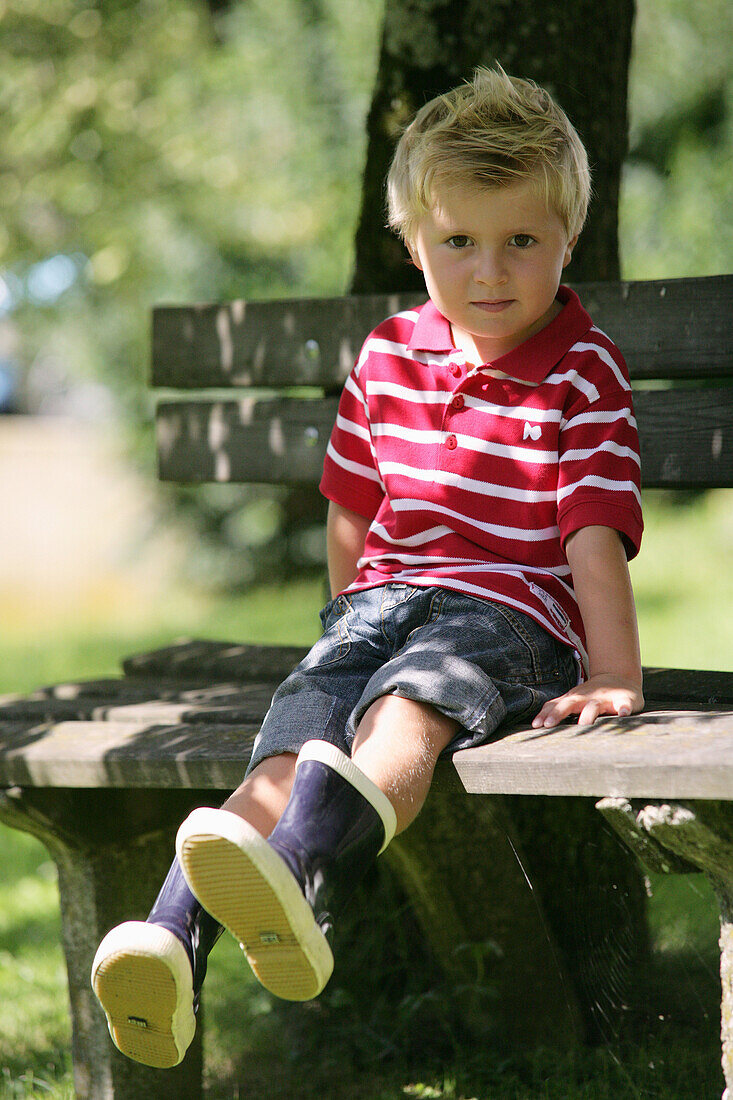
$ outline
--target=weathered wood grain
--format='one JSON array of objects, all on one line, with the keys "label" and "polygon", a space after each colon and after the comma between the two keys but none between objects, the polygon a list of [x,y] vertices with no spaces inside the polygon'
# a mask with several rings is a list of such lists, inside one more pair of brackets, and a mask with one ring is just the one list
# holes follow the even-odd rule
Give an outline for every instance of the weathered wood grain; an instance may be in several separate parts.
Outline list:
[{"label": "weathered wood grain", "polygon": [[320,480],[327,443],[336,415],[338,401],[334,398],[307,400],[292,398],[265,400],[247,398],[237,401],[164,402],[157,408],[156,423],[159,477],[163,480],[189,482],[316,483]]},{"label": "weathered wood grain", "polygon": [[733,485],[733,387],[693,389],[684,388],[659,391],[639,391],[634,394],[635,411],[639,430],[643,486],[650,488],[704,488],[727,487]]},{"label": "weathered wood grain", "polygon": [[128,657],[122,663],[126,676],[136,682],[139,678],[144,682],[153,678],[165,687],[177,681],[195,681],[204,685],[227,683],[237,685],[251,681],[280,682],[308,652],[308,647],[255,645],[224,641],[192,639],[179,642],[149,652]]},{"label": "weathered wood grain", "polygon": [[[426,296],[412,294],[218,304],[156,308],[153,318],[152,385],[170,388],[199,388],[313,385],[335,390],[341,387],[358,354],[363,339],[385,316],[419,304]],[[633,379],[733,376],[733,340],[728,322],[733,308],[733,275],[690,279],[586,284],[576,286],[596,324],[609,333],[625,354]]]},{"label": "weathered wood grain", "polygon": [[[296,397],[261,400],[248,398],[237,401],[187,401],[161,403],[157,411],[159,473],[162,480],[185,482],[317,483],[320,479],[327,443],[336,415],[336,398],[304,400]],[[709,488],[733,484],[733,388],[685,389],[636,392],[635,403],[640,436],[643,482],[646,487]]]},{"label": "weathered wood grain", "polygon": [[71,788],[189,788],[233,790],[243,778],[259,722],[225,723],[168,723],[146,720],[68,721],[34,725],[4,722],[0,728],[0,786]]},{"label": "weathered wood grain", "polygon": [[133,692],[129,698],[124,693],[106,698],[87,692],[73,699],[52,697],[20,699],[0,705],[0,722],[25,721],[43,722],[48,721],[148,721],[158,723],[244,723],[261,722],[276,686],[276,681],[260,684],[248,684],[245,690],[237,690],[233,687],[221,698],[212,693],[207,700],[202,693],[184,692],[166,698],[152,690],[139,697]]},{"label": "weathered wood grain", "polygon": [[713,711],[668,710],[645,713],[623,719],[603,719],[590,728],[566,724],[552,731],[526,730],[513,733],[494,743],[454,754],[453,762],[468,793],[575,795],[595,797],[733,799],[733,709]]},{"label": "weathered wood grain", "polygon": [[691,706],[695,708],[703,708],[719,705],[733,705],[733,672],[686,669],[674,669],[645,667],[643,671],[644,676],[643,689],[647,705],[658,704],[669,706]]},{"label": "weathered wood grain", "polygon": [[[733,709],[713,711],[657,710],[623,720],[605,719],[592,727],[564,726],[552,731],[519,730],[481,748],[458,752],[452,760],[468,793],[616,796],[643,798],[733,799]],[[232,789],[241,779],[266,703],[246,717],[202,713],[191,720],[173,703],[151,702],[120,713],[112,709],[105,720],[67,721],[3,720],[0,726],[0,785],[71,787],[186,787]]]}]

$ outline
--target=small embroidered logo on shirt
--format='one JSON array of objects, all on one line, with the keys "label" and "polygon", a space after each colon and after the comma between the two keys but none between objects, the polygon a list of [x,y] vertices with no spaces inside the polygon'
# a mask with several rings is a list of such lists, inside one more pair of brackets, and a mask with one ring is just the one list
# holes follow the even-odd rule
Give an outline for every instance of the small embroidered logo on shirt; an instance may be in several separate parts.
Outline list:
[{"label": "small embroidered logo on shirt", "polygon": [[565,631],[570,622],[569,616],[564,609],[552,595],[548,593],[535,583],[531,582],[529,587],[533,594],[539,598],[545,605],[552,616],[563,631]]},{"label": "small embroidered logo on shirt", "polygon": [[533,425],[525,421],[523,439],[531,438],[534,441],[540,440],[541,435],[541,425],[537,424]]}]

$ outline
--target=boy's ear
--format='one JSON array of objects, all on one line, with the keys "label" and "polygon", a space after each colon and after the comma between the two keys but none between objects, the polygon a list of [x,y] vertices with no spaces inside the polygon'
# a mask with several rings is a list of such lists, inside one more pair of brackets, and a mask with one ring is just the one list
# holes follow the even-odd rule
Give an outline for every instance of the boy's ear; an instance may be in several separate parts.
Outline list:
[{"label": "boy's ear", "polygon": [[418,251],[411,243],[406,241],[405,243],[413,264],[421,271],[423,270]]},{"label": "boy's ear", "polygon": [[576,233],[574,237],[568,242],[565,255],[563,262],[563,269],[570,263],[572,257],[572,253],[576,245],[579,238],[579,233]]}]

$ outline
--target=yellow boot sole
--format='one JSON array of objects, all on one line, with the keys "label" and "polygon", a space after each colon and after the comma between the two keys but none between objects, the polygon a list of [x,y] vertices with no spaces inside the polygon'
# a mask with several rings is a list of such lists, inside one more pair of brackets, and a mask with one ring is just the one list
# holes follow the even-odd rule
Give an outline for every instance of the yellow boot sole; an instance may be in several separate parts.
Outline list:
[{"label": "yellow boot sole", "polygon": [[157,925],[137,921],[124,923],[111,930],[99,946],[92,966],[92,987],[106,1015],[109,1031],[115,1046],[130,1059],[155,1068],[169,1068],[181,1062],[194,1036],[196,1024],[193,1008],[192,970],[185,948],[173,933]]},{"label": "yellow boot sole", "polygon": [[194,811],[178,830],[177,855],[189,887],[203,907],[238,940],[257,979],[271,993],[286,1000],[301,1001],[312,999],[323,990],[333,970],[333,954],[297,881],[283,860],[255,829],[236,815],[227,811],[203,808]]}]

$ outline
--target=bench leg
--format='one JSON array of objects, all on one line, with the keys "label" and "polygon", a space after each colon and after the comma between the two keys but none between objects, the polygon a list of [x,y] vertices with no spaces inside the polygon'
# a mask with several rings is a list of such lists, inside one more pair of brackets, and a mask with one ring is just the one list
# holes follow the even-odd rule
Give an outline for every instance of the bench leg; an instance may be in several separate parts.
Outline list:
[{"label": "bench leg", "polygon": [[539,898],[534,896],[517,855],[517,847],[501,798],[466,798],[456,777],[452,787],[445,778],[441,787],[433,786],[423,811],[410,827],[396,838],[384,854],[413,904],[416,917],[435,956],[460,993],[463,1021],[478,1038],[493,1036],[515,1047],[548,1046],[572,1049],[583,1037],[582,1012]]},{"label": "bench leg", "polygon": [[599,824],[592,800],[488,796],[466,798],[456,773],[440,768],[423,810],[411,827],[395,839],[384,853],[411,902],[425,939],[455,988],[461,989],[462,1017],[478,1038],[494,1036],[511,1045],[526,1048],[539,1045],[570,1048],[579,1043],[606,1037],[617,1005],[648,952],[643,878],[626,849]]},{"label": "bench leg", "polygon": [[[140,1100],[143,1096],[164,1100],[200,1100],[202,1093],[202,1022],[182,1064],[170,1070],[156,1070],[131,1061],[118,1053],[108,1034],[105,1017],[90,987],[91,964],[98,944],[109,928],[125,919],[145,919],[171,862],[176,825],[186,810],[179,806],[181,798],[174,798],[170,822],[133,835],[119,823],[130,820],[125,796],[137,792],[97,791],[62,792],[39,789],[4,792],[0,797],[0,818],[9,825],[34,834],[46,844],[58,867],[64,953],[67,965],[72,1025],[72,1050],[76,1096],[81,1100]],[[114,844],[93,847],[90,836],[118,837]],[[145,816],[133,813],[131,825],[150,825]],[[143,792],[151,802],[162,792]]]},{"label": "bench leg", "polygon": [[688,804],[632,804],[624,799],[605,799],[598,803],[598,808],[650,870],[670,872],[704,872],[709,879],[716,895],[720,910],[721,1041],[723,1073],[726,1087],[724,1099],[733,1098],[733,810],[729,803],[707,801]]}]

